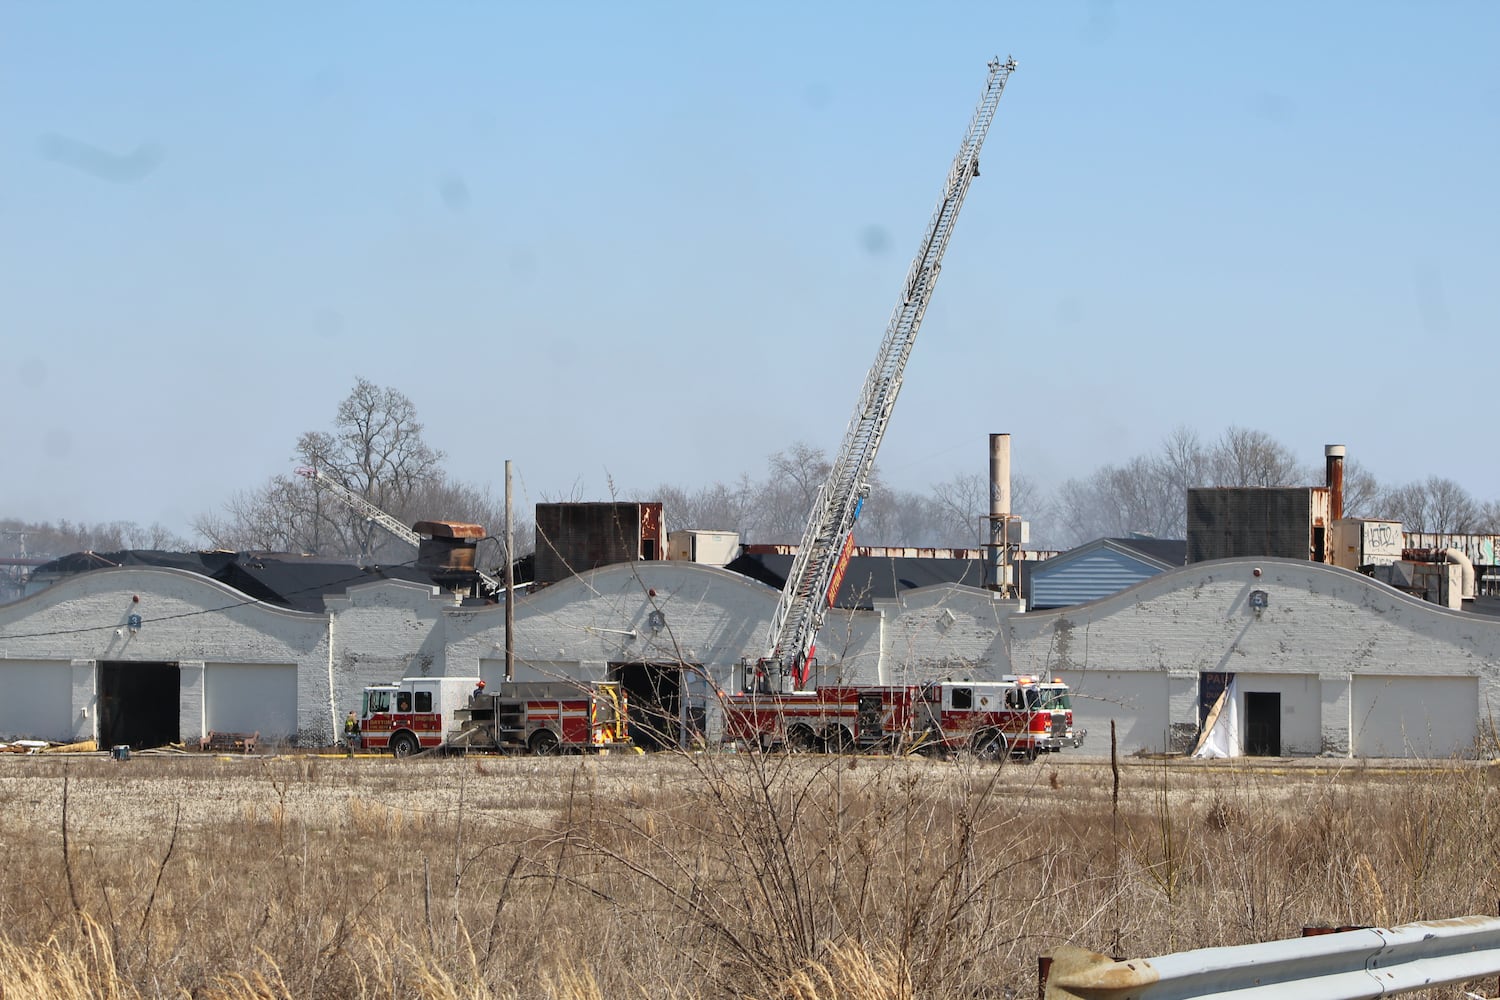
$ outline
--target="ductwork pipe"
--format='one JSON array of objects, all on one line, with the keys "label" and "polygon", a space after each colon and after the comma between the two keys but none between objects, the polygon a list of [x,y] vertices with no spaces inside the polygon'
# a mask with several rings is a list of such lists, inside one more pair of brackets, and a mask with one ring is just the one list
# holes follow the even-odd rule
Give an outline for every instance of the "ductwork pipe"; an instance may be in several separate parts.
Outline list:
[{"label": "ductwork pipe", "polygon": [[1447,562],[1458,565],[1462,568],[1461,596],[1463,600],[1475,600],[1476,572],[1471,559],[1461,550],[1451,547],[1442,550],[1442,555]]}]

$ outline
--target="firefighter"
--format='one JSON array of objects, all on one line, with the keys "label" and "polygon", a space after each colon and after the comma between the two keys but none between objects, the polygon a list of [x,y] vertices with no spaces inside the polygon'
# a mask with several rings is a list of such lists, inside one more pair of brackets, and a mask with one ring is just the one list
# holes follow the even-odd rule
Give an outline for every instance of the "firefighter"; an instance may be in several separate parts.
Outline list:
[{"label": "firefighter", "polygon": [[345,742],[351,751],[358,746],[360,735],[360,728],[358,719],[354,711],[350,710],[344,722]]},{"label": "firefighter", "polygon": [[485,681],[481,679],[477,683],[475,688],[471,695],[471,703],[480,695],[484,693],[486,685]]}]

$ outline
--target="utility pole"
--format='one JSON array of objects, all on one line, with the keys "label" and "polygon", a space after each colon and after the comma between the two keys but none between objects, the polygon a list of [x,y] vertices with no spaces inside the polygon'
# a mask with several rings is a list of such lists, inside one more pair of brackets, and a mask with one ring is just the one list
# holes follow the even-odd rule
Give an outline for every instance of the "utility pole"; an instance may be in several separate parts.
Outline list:
[{"label": "utility pole", "polygon": [[504,466],[505,470],[505,682],[514,681],[514,529],[512,499],[512,462],[506,459]]}]

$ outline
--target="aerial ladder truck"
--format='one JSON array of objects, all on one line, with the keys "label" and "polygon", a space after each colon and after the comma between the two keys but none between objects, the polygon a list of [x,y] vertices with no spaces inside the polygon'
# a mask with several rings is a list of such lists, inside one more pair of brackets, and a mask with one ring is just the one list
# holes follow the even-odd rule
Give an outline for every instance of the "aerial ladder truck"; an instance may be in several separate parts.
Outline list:
[{"label": "aerial ladder truck", "polygon": [[946,180],[942,194],[909,272],[875,361],[868,374],[836,460],[816,496],[806,529],[770,625],[765,656],[741,664],[746,673],[743,689],[771,693],[803,690],[807,685],[815,657],[817,636],[852,552],[854,524],[868,495],[868,480],[902,382],[903,373],[930,298],[958,213],[973,178],[978,175],[978,155],[1015,61],[990,61],[987,83]]},{"label": "aerial ladder truck", "polygon": [[[398,519],[382,510],[366,498],[315,467],[299,467],[294,471],[313,482],[314,488],[327,491],[357,514],[376,524],[398,539],[418,549],[421,539],[420,535]],[[494,576],[481,570],[475,570],[490,594],[504,593],[504,584]]]}]

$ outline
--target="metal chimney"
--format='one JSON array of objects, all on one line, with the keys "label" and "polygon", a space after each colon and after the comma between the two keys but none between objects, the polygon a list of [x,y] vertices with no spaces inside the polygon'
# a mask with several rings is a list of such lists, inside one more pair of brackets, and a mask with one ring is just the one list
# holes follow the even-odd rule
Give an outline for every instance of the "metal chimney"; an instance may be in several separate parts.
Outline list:
[{"label": "metal chimney", "polygon": [[1344,517],[1343,505],[1344,483],[1344,463],[1346,448],[1342,445],[1326,445],[1325,450],[1326,472],[1326,484],[1330,495],[1330,520],[1337,521]]},{"label": "metal chimney", "polygon": [[991,516],[1011,514],[1011,442],[1009,433],[990,434],[990,468]]},{"label": "metal chimney", "polygon": [[985,586],[990,589],[1007,591],[1012,583],[1009,563],[1006,532],[1008,516],[1011,512],[1011,443],[1009,433],[998,433],[989,435],[990,453],[990,508],[988,520],[989,539],[986,548]]}]

